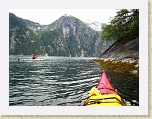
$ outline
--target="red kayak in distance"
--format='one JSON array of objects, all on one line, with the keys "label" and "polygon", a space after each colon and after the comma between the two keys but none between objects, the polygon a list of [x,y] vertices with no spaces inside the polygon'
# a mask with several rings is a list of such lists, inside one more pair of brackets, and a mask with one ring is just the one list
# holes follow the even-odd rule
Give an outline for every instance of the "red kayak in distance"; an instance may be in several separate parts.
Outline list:
[{"label": "red kayak in distance", "polygon": [[118,95],[114,89],[107,76],[104,70],[102,73],[102,75],[96,87],[100,92],[102,94],[117,94]]}]

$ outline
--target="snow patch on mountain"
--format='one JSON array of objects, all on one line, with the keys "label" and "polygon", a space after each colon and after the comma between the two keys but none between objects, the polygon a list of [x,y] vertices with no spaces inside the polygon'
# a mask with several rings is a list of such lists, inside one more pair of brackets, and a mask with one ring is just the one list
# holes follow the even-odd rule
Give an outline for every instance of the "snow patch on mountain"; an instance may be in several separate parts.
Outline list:
[{"label": "snow patch on mountain", "polygon": [[97,21],[91,21],[89,20],[84,23],[89,26],[93,29],[97,31],[103,30],[101,29],[102,27],[102,23],[101,23]]}]

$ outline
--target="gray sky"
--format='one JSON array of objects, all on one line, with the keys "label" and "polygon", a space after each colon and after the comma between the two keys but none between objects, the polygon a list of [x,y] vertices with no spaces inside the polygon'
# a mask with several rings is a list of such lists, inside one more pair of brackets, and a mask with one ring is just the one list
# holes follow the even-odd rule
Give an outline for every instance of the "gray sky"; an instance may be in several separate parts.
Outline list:
[{"label": "gray sky", "polygon": [[62,16],[66,14],[71,15],[79,19],[84,22],[89,21],[87,20],[93,21],[97,21],[103,23],[107,23],[109,22],[109,18],[115,16],[116,14],[116,9],[9,9],[9,12],[14,13],[15,15],[24,19],[26,19],[30,20],[34,22],[38,22],[38,23],[46,25],[46,24],[50,24]]}]

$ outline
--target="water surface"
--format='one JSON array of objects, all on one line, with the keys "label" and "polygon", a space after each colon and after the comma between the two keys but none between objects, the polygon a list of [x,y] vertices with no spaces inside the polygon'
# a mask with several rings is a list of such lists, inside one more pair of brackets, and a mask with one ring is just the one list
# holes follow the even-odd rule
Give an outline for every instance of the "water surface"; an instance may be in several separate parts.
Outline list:
[{"label": "water surface", "polygon": [[[74,57],[41,57],[44,58],[49,58],[49,60],[43,61],[18,62],[18,56],[10,56],[9,63],[9,105],[11,106],[15,105],[16,106],[83,106],[84,102],[88,96],[88,93],[92,87],[97,85],[98,82],[101,75],[102,70],[96,62],[92,61],[92,58]],[[117,73],[106,71],[106,73],[111,83],[124,98],[133,101],[137,105],[139,105],[139,80],[138,76],[127,74]],[[22,58],[29,58],[32,56],[22,56]]]}]

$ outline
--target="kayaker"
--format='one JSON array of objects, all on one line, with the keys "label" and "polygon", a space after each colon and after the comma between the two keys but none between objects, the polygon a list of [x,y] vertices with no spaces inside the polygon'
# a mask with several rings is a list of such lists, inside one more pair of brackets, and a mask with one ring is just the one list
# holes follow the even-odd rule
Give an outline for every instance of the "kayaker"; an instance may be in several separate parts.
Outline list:
[{"label": "kayaker", "polygon": [[32,56],[32,59],[36,59],[38,56],[37,57],[34,53]]}]

